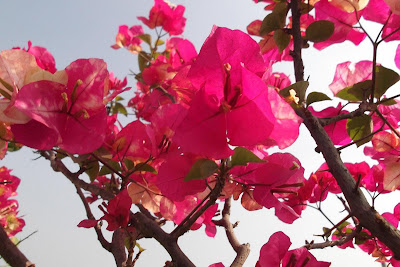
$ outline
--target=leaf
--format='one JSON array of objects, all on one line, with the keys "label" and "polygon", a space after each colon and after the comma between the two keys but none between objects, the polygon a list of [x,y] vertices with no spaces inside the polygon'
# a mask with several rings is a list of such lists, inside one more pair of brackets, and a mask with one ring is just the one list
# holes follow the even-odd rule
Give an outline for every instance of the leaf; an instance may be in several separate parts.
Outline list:
[{"label": "leaf", "polygon": [[117,114],[119,113],[125,115],[126,117],[128,113],[127,112],[126,108],[120,103],[115,103],[115,105],[114,105],[112,110],[112,114]]},{"label": "leaf", "polygon": [[362,231],[358,234],[356,236],[355,240],[355,244],[359,245],[364,244],[367,240],[371,238],[368,234],[368,233]]},{"label": "leaf", "polygon": [[119,101],[124,100],[124,98],[118,95],[118,97],[117,95],[114,99],[115,101]]},{"label": "leaf", "polygon": [[285,24],[286,17],[287,11],[287,5],[284,3],[277,3],[272,13],[268,14],[264,19],[262,22],[260,29],[260,35],[262,36],[267,34],[278,29],[284,28]]},{"label": "leaf", "polygon": [[291,39],[291,36],[281,29],[277,29],[274,33],[274,40],[277,46],[278,46],[279,52],[280,53],[288,46]]},{"label": "leaf", "polygon": [[159,46],[164,44],[165,42],[163,40],[159,39],[155,42],[155,46]]},{"label": "leaf", "polygon": [[247,149],[242,147],[237,147],[234,149],[234,153],[232,156],[231,165],[234,166],[246,166],[246,164],[251,162],[256,163],[266,162],[263,160],[262,160],[254,154],[254,153]]},{"label": "leaf", "polygon": [[152,173],[157,174],[157,171],[150,165],[146,163],[138,163],[136,166],[135,171],[141,171],[148,172]]},{"label": "leaf", "polygon": [[362,101],[364,96],[364,94],[367,98],[371,93],[372,80],[366,80],[365,81],[359,82],[351,86],[349,86],[343,89],[336,94],[336,97],[338,97],[345,100],[352,101]]},{"label": "leaf", "polygon": [[341,223],[337,228],[341,233],[342,231],[346,226],[350,224],[349,222],[345,221]]},{"label": "leaf", "polygon": [[384,98],[380,101],[382,105],[384,105],[388,106],[397,104],[397,102],[393,99],[388,100],[385,98]]},{"label": "leaf", "polygon": [[142,40],[146,43],[151,46],[151,35],[149,34],[140,34],[142,35],[138,35],[137,37]]},{"label": "leaf", "polygon": [[313,6],[308,3],[301,2],[300,4],[299,2],[299,7],[302,15],[305,14],[306,14],[313,10],[314,8]]},{"label": "leaf", "polygon": [[13,142],[9,142],[7,147],[7,151],[12,152],[13,152],[17,151],[21,149],[23,145],[22,145],[18,143]]},{"label": "leaf", "polygon": [[103,165],[100,170],[98,176],[100,176],[113,173],[115,169],[115,171],[120,172],[121,170],[120,164],[117,161],[109,160],[106,163],[114,170],[109,169],[106,165]]},{"label": "leaf", "polygon": [[[325,236],[326,234],[326,238],[329,238],[331,234],[331,232],[330,228],[324,227],[323,228],[323,232]],[[330,234],[327,234],[328,233]]]},{"label": "leaf", "polygon": [[312,93],[308,94],[306,102],[307,106],[308,106],[313,103],[328,100],[333,100],[325,94],[324,93],[316,92],[310,92]]},{"label": "leaf", "polygon": [[376,75],[376,79],[375,86],[374,97],[378,99],[392,86],[400,80],[400,76],[394,71],[390,69],[384,67],[380,65],[379,65],[375,67]]},{"label": "leaf", "polygon": [[135,166],[134,162],[131,160],[127,158],[126,157],[123,161],[125,166],[128,171],[133,169]]},{"label": "leaf", "polygon": [[186,176],[185,175],[184,181],[199,180],[204,179],[210,176],[217,171],[218,167],[218,166],[213,160],[207,159],[199,159],[194,163]]},{"label": "leaf", "polygon": [[330,38],[334,31],[334,23],[330,21],[324,20],[317,20],[319,21],[315,21],[308,26],[306,30],[306,38],[314,43],[321,42],[328,40]]},{"label": "leaf", "polygon": [[147,67],[148,63],[148,54],[145,52],[141,51],[138,55],[138,62],[139,68],[141,72]]},{"label": "leaf", "polygon": [[91,182],[92,182],[98,177],[99,171],[100,165],[99,167],[99,162],[96,160],[91,162],[85,166],[86,168],[85,172],[89,177]]},{"label": "leaf", "polygon": [[298,96],[300,100],[300,103],[304,101],[305,99],[305,95],[307,87],[308,89],[309,83],[310,82],[304,81],[299,81],[279,91],[279,94],[284,97],[286,97],[290,96],[289,90],[290,91],[291,89],[295,90],[297,98]]},{"label": "leaf", "polygon": [[[370,116],[365,114],[364,115],[350,119],[349,118],[346,124],[346,126],[347,132],[350,138],[354,141],[356,141],[367,136],[367,135],[371,134],[372,130],[372,121]],[[360,141],[356,143],[357,147],[358,147],[368,142],[372,139],[372,136],[369,137],[371,138],[367,138]]]}]

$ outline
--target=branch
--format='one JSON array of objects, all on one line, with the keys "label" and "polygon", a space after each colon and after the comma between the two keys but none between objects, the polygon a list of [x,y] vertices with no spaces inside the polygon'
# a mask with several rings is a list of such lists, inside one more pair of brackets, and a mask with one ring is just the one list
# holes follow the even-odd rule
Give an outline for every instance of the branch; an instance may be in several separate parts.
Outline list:
[{"label": "branch", "polygon": [[[85,208],[85,209],[88,219],[92,220],[96,220],[92,213],[89,205],[82,191],[79,187],[75,186],[78,194]],[[102,233],[101,229],[99,225],[95,225],[94,229],[97,235],[98,239],[101,244],[103,248],[110,252],[111,252],[111,245],[104,237]]]},{"label": "branch", "polygon": [[60,172],[75,185],[75,186],[90,192],[96,195],[101,196],[104,200],[108,200],[113,199],[115,195],[111,192],[92,184],[87,183],[79,178],[80,172],[72,173],[56,155],[51,151],[41,151],[40,154],[45,158],[50,161],[52,169],[56,172]]},{"label": "branch", "polygon": [[126,238],[125,230],[119,228],[114,231],[112,239],[111,248],[111,252],[113,255],[117,265],[117,267],[123,267],[127,259],[125,247],[125,236]]},{"label": "branch", "polygon": [[[303,81],[304,79],[304,67],[302,57],[302,49],[303,43],[301,35],[300,22],[301,10],[300,12],[298,0],[294,0],[296,1],[292,1],[290,5],[293,19],[292,20],[292,32],[294,43],[295,41],[294,49],[291,54],[293,58],[295,74],[296,81]],[[298,19],[296,20],[293,18],[297,17]],[[296,46],[296,42],[297,40],[297,44]]]},{"label": "branch", "polygon": [[161,229],[157,223],[138,211],[137,213],[131,215],[131,220],[134,226],[144,237],[149,238],[153,238],[157,240],[167,251],[171,257],[175,267],[196,267],[187,257],[180,248],[177,243],[177,239],[168,234]]},{"label": "branch", "polygon": [[307,241],[307,244],[303,246],[309,250],[314,249],[323,249],[327,247],[341,246],[342,245],[351,240],[359,234],[361,230],[361,227],[357,225],[356,229],[349,234],[339,239],[330,241],[329,240],[325,242],[319,243],[312,243],[314,242],[308,243]]},{"label": "branch", "polygon": [[247,244],[240,244],[240,243],[237,238],[234,231],[234,226],[230,221],[231,198],[232,197],[228,197],[225,201],[224,207],[222,213],[222,219],[219,221],[221,226],[223,226],[225,229],[226,234],[229,242],[234,250],[237,254],[237,255],[231,265],[231,267],[234,267],[243,266],[250,253],[250,244],[246,243]]},{"label": "branch", "polygon": [[9,265],[16,267],[35,267],[35,264],[31,263],[26,257],[19,249],[9,238],[3,227],[0,224],[0,254]]},{"label": "branch", "polygon": [[[188,215],[189,216],[185,218],[186,222],[184,222],[179,225],[171,232],[171,236],[177,239],[189,230],[190,228],[196,221],[208,208],[214,204],[220,195],[224,186],[225,180],[225,175],[222,175],[222,178],[218,179],[217,180],[216,186],[214,187],[210,193],[203,201],[207,199],[209,196],[209,199],[206,204],[205,204],[200,208],[192,215],[192,213]],[[193,210],[195,210],[199,207],[197,207]],[[201,205],[202,203],[198,204]]]},{"label": "branch", "polygon": [[[328,135],[319,122],[317,118],[312,115],[310,111],[304,108],[297,108],[296,113],[303,119],[303,123],[305,124],[323,155],[332,174],[335,178],[343,193],[354,215],[359,221],[361,226],[367,229],[390,249],[394,254],[395,259],[400,260],[400,232],[370,206],[363,193],[358,187],[356,190],[356,182],[342,161],[338,152]],[[300,15],[298,11],[298,0],[292,0],[291,5],[292,5],[293,25],[297,25],[300,21]],[[295,51],[301,49],[302,41],[297,33],[293,35]],[[303,80],[301,68],[295,68],[296,77],[296,81]],[[303,65],[301,60],[293,54],[293,61],[300,61],[294,64]],[[300,32],[299,28],[295,30]]]},{"label": "branch", "polygon": [[319,118],[319,121],[322,126],[325,126],[330,124],[335,123],[341,120],[348,119],[349,119],[363,115],[366,112],[364,111],[369,111],[372,109],[365,103],[361,103],[359,106],[359,108],[351,112],[347,113],[342,113],[338,115],[333,117]]}]

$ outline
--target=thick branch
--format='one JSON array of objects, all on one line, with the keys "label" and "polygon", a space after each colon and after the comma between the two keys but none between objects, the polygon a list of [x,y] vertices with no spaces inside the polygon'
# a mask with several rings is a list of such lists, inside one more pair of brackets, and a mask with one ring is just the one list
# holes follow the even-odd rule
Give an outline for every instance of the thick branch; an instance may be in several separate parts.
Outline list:
[{"label": "thick branch", "polygon": [[382,242],[393,251],[396,259],[400,259],[400,232],[388,222],[371,207],[360,189],[356,186],[356,182],[342,161],[338,152],[331,140],[316,118],[307,110],[297,110],[297,114],[303,118],[305,124],[318,146],[319,151],[321,151],[332,174],[335,178],[343,193],[347,201],[354,216],[359,220],[360,224],[371,232],[373,236],[377,237]]},{"label": "thick branch", "polygon": [[131,219],[135,228],[146,238],[153,238],[157,240],[167,251],[171,257],[175,267],[193,267],[195,266],[187,257],[180,248],[177,243],[177,239],[172,237],[161,229],[157,223],[149,218],[143,214],[139,212],[132,215]]},{"label": "thick branch", "polygon": [[35,264],[31,263],[19,249],[9,238],[3,227],[0,224],[0,254],[3,258],[10,266],[17,267],[35,267]]},{"label": "thick branch", "polygon": [[228,240],[234,250],[237,254],[237,255],[231,265],[231,267],[236,267],[243,266],[250,253],[250,244],[246,243],[247,244],[241,244],[237,238],[234,231],[234,226],[230,221],[231,198],[231,197],[225,200],[224,208],[222,212],[222,217],[221,221],[222,225],[225,229]]},{"label": "thick branch", "polygon": [[125,247],[125,239],[126,235],[124,231],[126,231],[123,229],[116,229],[113,234],[111,246],[111,252],[113,255],[116,262],[117,267],[123,267],[125,262],[126,262],[127,258]]},{"label": "thick branch", "polygon": [[[342,161],[338,152],[331,140],[319,122],[317,118],[313,116],[309,110],[305,109],[296,109],[296,114],[303,118],[303,122],[310,132],[318,147],[319,151],[321,151],[332,174],[335,178],[343,193],[348,203],[353,214],[359,221],[361,226],[367,229],[390,249],[394,252],[394,256],[398,261],[400,258],[400,232],[370,206],[362,192],[356,185],[356,182]],[[300,14],[297,9],[298,5],[298,0],[291,0],[293,20],[293,26],[300,23]],[[302,44],[301,35],[299,38],[300,28],[293,28],[294,50],[296,51],[301,50]],[[293,61],[298,61],[295,66],[296,81],[303,80],[301,67],[296,67],[303,64],[297,53],[293,55]]]},{"label": "thick branch", "polygon": [[[303,81],[304,77],[304,67],[302,57],[302,47],[303,43],[301,35],[300,24],[300,20],[301,12],[299,8],[299,5],[298,0],[295,0],[290,3],[293,20],[292,18],[292,31],[293,39],[295,43],[294,45],[294,49],[291,54],[293,58],[295,73],[296,82],[297,81]],[[294,19],[295,17],[299,19]]]}]

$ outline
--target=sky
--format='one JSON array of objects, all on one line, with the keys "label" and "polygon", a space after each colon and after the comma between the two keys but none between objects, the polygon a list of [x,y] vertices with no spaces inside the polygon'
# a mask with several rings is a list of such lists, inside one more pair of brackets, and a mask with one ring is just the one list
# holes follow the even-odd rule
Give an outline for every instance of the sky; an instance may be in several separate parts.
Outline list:
[{"label": "sky", "polygon": [[[123,50],[114,50],[109,47],[114,44],[119,25],[126,24],[130,26],[141,23],[135,17],[147,15],[154,1],[148,0],[117,0],[113,1],[99,0],[78,0],[60,1],[38,0],[34,1],[21,0],[2,3],[0,35],[0,50],[9,49],[16,46],[27,47],[28,39],[35,45],[46,47],[54,55],[58,69],[62,69],[76,59],[95,57],[104,59],[108,65],[108,70],[114,72],[117,77],[123,78],[132,70],[137,70],[137,56]],[[75,227],[85,216],[84,210],[72,184],[60,174],[52,171],[48,163],[27,147],[18,152],[8,154],[1,164],[13,170],[12,174],[22,179],[17,196],[20,206],[20,213],[27,224],[18,237],[23,238],[37,230],[38,232],[23,242],[20,247],[27,257],[38,266],[48,267],[55,266],[115,266],[112,255],[102,249],[93,230]],[[291,225],[282,223],[274,216],[273,211],[264,209],[252,212],[246,211],[236,202],[232,212],[232,222],[240,221],[236,231],[240,242],[251,244],[251,254],[245,266],[253,266],[258,258],[260,248],[275,231],[283,230],[292,240],[292,249],[302,246],[305,240],[311,241],[315,235],[322,233],[322,227],[329,227],[329,223],[315,210],[307,209],[302,218]],[[185,16],[188,20],[183,36],[193,42],[198,51],[214,25],[245,31],[247,24],[256,19],[262,19],[267,14],[263,9],[264,5],[255,3],[250,0],[175,0],[174,4],[182,4],[186,6]],[[366,42],[358,47],[348,43],[328,48],[319,53],[312,49],[304,50],[305,77],[309,77],[310,85],[309,90],[328,93],[327,89],[333,78],[335,68],[337,64],[349,60],[353,62],[371,59],[372,46]],[[215,239],[207,237],[203,228],[185,235],[178,243],[196,266],[206,266],[221,261],[228,267],[235,255],[227,241],[223,229],[219,229]],[[332,266],[381,266],[369,256],[357,249],[342,250],[336,248],[311,252],[320,260],[333,262]],[[305,128],[301,126],[301,136],[289,151],[299,158],[306,170],[306,177],[323,163],[322,156],[314,152],[315,144],[307,134]],[[139,240],[140,245],[146,249],[137,262],[137,266],[162,266],[169,256],[154,240]],[[339,221],[345,215],[339,213],[343,208],[338,200],[334,196],[322,204],[322,208],[334,221]],[[378,54],[378,61],[396,70],[393,61],[395,48],[394,44],[383,44],[386,46]],[[379,211],[392,211],[396,203],[397,194],[394,199],[384,196],[376,201]],[[361,162],[361,150],[348,149],[342,153],[343,160],[350,162]],[[277,69],[286,73],[293,73],[291,63],[277,64]],[[94,205],[93,210],[99,218],[101,214]],[[135,86],[134,80],[129,76],[130,86]],[[169,224],[166,229],[171,230],[173,225]],[[151,30],[145,28],[149,34]]]}]

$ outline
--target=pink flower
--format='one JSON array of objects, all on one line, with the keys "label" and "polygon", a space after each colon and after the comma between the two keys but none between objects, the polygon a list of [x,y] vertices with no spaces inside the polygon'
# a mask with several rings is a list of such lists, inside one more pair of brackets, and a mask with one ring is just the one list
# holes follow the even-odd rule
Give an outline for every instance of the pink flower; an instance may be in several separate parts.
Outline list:
[{"label": "pink flower", "polygon": [[347,87],[366,80],[372,79],[372,67],[373,65],[371,61],[361,61],[357,63],[353,64],[348,61],[337,65],[336,70],[333,81],[329,86],[330,90],[336,95],[338,92]]},{"label": "pink flower", "polygon": [[233,154],[228,145],[241,146],[249,146],[259,144],[268,139],[276,120],[272,112],[268,88],[261,78],[266,68],[258,46],[249,36],[239,31],[233,31],[223,28],[215,28],[208,38],[202,48],[196,61],[187,75],[194,86],[198,90],[192,101],[187,116],[178,128],[175,135],[174,140],[185,151],[215,158],[223,158]]},{"label": "pink flower", "polygon": [[127,48],[130,52],[135,53],[139,53],[142,49],[140,46],[142,40],[136,36],[140,35],[144,33],[141,25],[135,25],[130,28],[129,29],[127,25],[120,25],[118,33],[116,37],[116,44],[110,46],[114,49],[118,49],[123,47]]},{"label": "pink flower", "polygon": [[184,30],[186,20],[183,16],[184,10],[185,12],[185,7],[181,5],[176,6],[168,3],[163,0],[155,0],[155,4],[150,11],[149,18],[142,17],[138,17],[139,21],[140,20],[151,29],[153,29],[158,26],[160,26],[171,35],[177,35],[181,34]]},{"label": "pink flower", "polygon": [[[26,51],[34,56],[39,67],[43,69],[52,73],[55,73],[57,70],[55,66],[55,60],[51,53],[45,48],[40,46],[32,46],[32,42],[28,40],[28,47],[27,49],[23,48],[22,50]],[[14,48],[17,49],[21,49],[18,47]]]},{"label": "pink flower", "polygon": [[305,266],[322,267],[326,267],[330,266],[330,263],[317,261],[315,257],[305,248],[301,248],[293,250],[288,251],[291,244],[290,239],[282,232],[277,232],[270,236],[268,243],[264,244],[260,251],[260,256],[258,261],[255,267],[268,267],[291,266],[298,267]]},{"label": "pink flower", "polygon": [[[352,26],[358,23],[356,12],[349,13],[343,10],[338,8],[332,4],[329,0],[320,0],[315,5],[315,20],[328,20],[334,23],[334,32],[330,38],[326,41],[314,44],[314,48],[321,50],[327,47],[332,44],[336,43],[340,43],[348,40],[352,42],[357,45],[366,38],[366,34],[360,30],[352,28],[354,27]],[[361,16],[362,11],[357,11],[358,16]]]},{"label": "pink flower", "polygon": [[109,77],[105,62],[99,59],[80,59],[70,64],[65,70],[68,77],[68,81],[67,85],[51,81],[44,80],[30,83],[22,87],[16,98],[14,106],[32,119],[24,124],[15,124],[10,127],[16,140],[25,145],[38,149],[49,149],[56,145],[69,152],[81,154],[91,152],[101,146],[105,138],[105,132],[107,124],[107,118],[106,111],[103,101],[103,96],[105,88],[105,79]]},{"label": "pink flower", "polygon": [[[338,122],[337,122],[324,126],[324,128],[327,133],[335,145],[343,145],[348,144],[351,140],[347,133],[346,126],[347,120],[342,120]],[[340,102],[337,107],[331,107],[325,108],[325,109],[318,112],[313,109],[313,107],[309,107],[309,109],[312,113],[313,115],[321,118],[338,116],[340,114],[344,113],[348,113],[348,111],[344,110]]]}]

